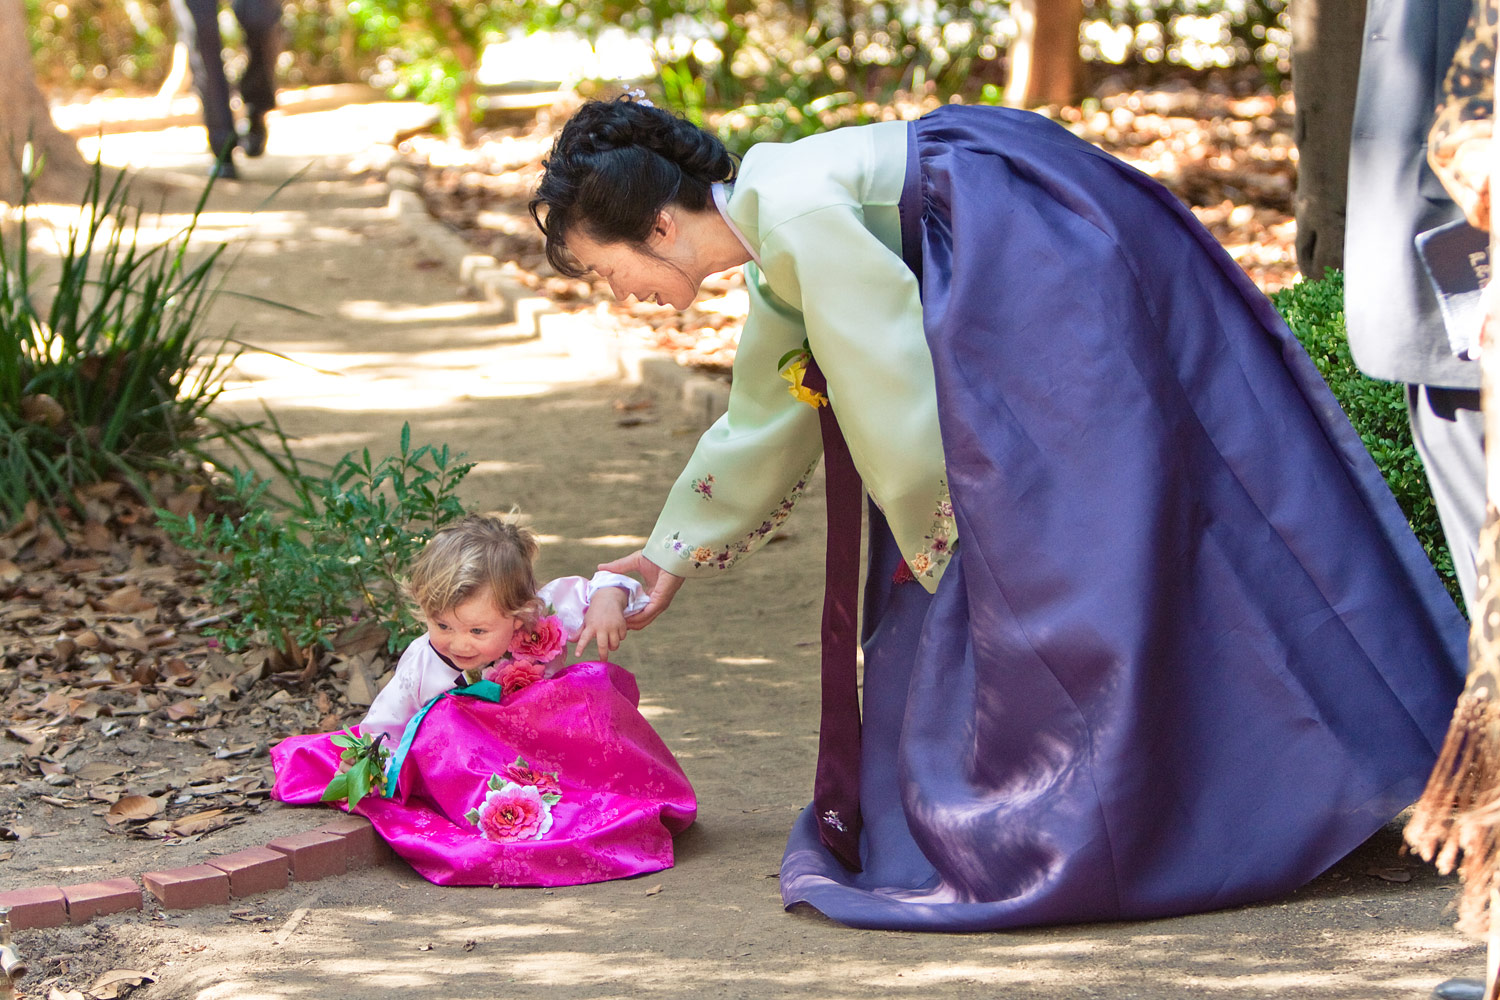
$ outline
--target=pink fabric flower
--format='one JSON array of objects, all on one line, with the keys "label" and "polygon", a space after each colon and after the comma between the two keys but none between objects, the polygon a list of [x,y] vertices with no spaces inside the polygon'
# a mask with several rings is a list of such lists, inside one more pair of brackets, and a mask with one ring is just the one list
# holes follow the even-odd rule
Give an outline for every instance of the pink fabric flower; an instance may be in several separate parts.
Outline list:
[{"label": "pink fabric flower", "polygon": [[486,839],[498,842],[539,839],[550,830],[553,822],[551,808],[536,787],[507,782],[498,789],[489,790],[480,806],[466,815],[478,828],[481,835]]},{"label": "pink fabric flower", "polygon": [[562,653],[566,645],[567,637],[559,618],[554,615],[540,618],[530,626],[516,629],[508,650],[519,660],[525,659],[545,664]]},{"label": "pink fabric flower", "polygon": [[494,682],[500,686],[502,697],[510,695],[529,686],[543,677],[543,664],[523,659],[502,659],[484,670],[483,679]]},{"label": "pink fabric flower", "polygon": [[558,772],[546,772],[535,769],[522,758],[518,756],[514,762],[504,767],[499,776],[505,781],[519,785],[535,787],[542,796],[561,794]]}]

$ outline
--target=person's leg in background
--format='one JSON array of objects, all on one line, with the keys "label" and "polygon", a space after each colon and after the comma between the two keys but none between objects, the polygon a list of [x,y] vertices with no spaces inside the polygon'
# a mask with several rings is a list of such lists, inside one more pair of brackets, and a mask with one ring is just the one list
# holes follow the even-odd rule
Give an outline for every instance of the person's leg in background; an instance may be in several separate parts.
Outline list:
[{"label": "person's leg in background", "polygon": [[217,22],[218,0],[170,0],[180,36],[188,49],[193,85],[200,99],[204,124],[208,133],[209,146],[216,159],[215,175],[233,178],[234,170],[231,154],[238,141],[229,102],[229,90],[222,59],[222,42]]},{"label": "person's leg in background", "polygon": [[240,144],[247,156],[258,157],[264,152],[267,138],[266,114],[275,107],[275,71],[278,58],[283,47],[283,32],[280,0],[234,0],[233,9],[245,35],[248,58],[247,68],[239,82],[239,89],[246,111],[247,125]]}]

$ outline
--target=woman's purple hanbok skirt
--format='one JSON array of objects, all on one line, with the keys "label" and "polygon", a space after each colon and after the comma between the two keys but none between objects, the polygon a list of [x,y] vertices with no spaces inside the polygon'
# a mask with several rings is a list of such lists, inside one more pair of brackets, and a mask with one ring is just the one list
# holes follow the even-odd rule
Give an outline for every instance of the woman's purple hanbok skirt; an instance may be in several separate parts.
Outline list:
[{"label": "woman's purple hanbok skirt", "polygon": [[[673,866],[672,835],[690,826],[697,810],[694,791],[670,751],[637,709],[638,691],[632,674],[615,664],[580,663],[495,702],[458,694],[441,696],[421,721],[399,773],[398,795],[390,799],[374,794],[362,798],[355,811],[369,818],[378,834],[421,875],[439,885],[559,886],[595,882],[662,870]],[[519,758],[535,773],[555,775],[559,800],[549,808],[551,825],[542,836],[502,842],[486,838],[466,814],[483,806],[494,776],[506,777]],[[285,739],[270,751],[276,775],[273,797],[292,804],[316,804],[337,768],[339,750],[326,733]]]},{"label": "woman's purple hanbok skirt", "polygon": [[921,279],[926,331],[935,363],[941,427],[960,544],[935,596],[891,579],[900,555],[874,508],[865,617],[862,873],[849,873],[820,845],[810,809],[793,827],[781,870],[782,897],[857,927],[961,931],[1184,914],[1277,897],[1316,877],[1416,799],[1433,764],[1464,675],[1465,625],[1337,403],[1273,308],[1186,209],[1157,183],[1033,113],[948,106],[914,123],[902,220],[908,260]]}]

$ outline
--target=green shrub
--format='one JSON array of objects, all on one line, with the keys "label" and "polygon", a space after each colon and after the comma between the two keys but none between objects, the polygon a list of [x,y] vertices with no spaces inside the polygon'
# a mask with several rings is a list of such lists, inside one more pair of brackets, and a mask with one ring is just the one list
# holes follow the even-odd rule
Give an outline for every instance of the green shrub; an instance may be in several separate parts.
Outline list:
[{"label": "green shrub", "polygon": [[156,512],[160,523],[177,544],[197,555],[213,604],[233,610],[205,631],[234,651],[255,643],[269,644],[291,663],[308,663],[318,648],[331,647],[334,635],[357,620],[375,619],[387,630],[389,650],[397,653],[421,630],[401,592],[402,576],[434,530],[466,513],[454,491],[473,465],[430,445],[411,449],[409,426],[403,426],[398,454],[374,462],[368,449],[342,457],[325,476],[308,473],[292,460],[278,467],[292,494],[290,502],[272,497],[269,480],[238,469],[222,487],[220,501],[240,515],[178,516],[162,509]]},{"label": "green shrub", "polygon": [[1273,294],[1271,298],[1316,365],[1376,463],[1411,526],[1455,601],[1463,607],[1452,560],[1424,471],[1411,437],[1403,384],[1378,381],[1363,375],[1355,366],[1348,347],[1343,314],[1343,275],[1331,269],[1323,280],[1302,282]]},{"label": "green shrub", "polygon": [[[13,522],[33,499],[53,518],[78,487],[118,477],[133,483],[144,496],[142,473],[171,466],[202,443],[207,408],[223,389],[223,380],[234,357],[225,341],[206,342],[197,330],[210,294],[209,278],[222,246],[193,264],[186,255],[202,201],[185,229],[165,242],[143,247],[138,239],[140,212],[129,207],[124,175],[107,186],[96,163],[81,209],[80,222],[68,228],[54,266],[57,279],[44,287],[29,249],[29,181],[24,188],[16,225],[0,232],[0,521]],[[236,433],[230,425],[214,422],[220,433]]]}]

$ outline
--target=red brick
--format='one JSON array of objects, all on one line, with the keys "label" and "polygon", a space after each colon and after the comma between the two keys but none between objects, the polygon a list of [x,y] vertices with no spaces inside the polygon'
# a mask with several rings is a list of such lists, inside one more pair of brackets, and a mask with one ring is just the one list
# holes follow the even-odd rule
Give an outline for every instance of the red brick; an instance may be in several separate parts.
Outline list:
[{"label": "red brick", "polygon": [[273,839],[266,846],[270,849],[284,853],[290,861],[293,879],[300,882],[315,880],[346,873],[348,847],[342,835],[310,831]]},{"label": "red brick", "polygon": [[61,887],[61,891],[67,902],[68,918],[71,924],[83,924],[95,917],[133,909],[140,910],[142,906],[142,891],[132,878],[121,877],[114,879]]},{"label": "red brick", "polygon": [[230,898],[230,877],[222,870],[206,863],[172,870],[145,873],[142,878],[146,888],[153,894],[163,907],[170,909],[191,909],[203,906],[228,903]]},{"label": "red brick", "polygon": [[338,835],[344,838],[346,846],[346,869],[353,869],[386,863],[393,857],[389,847],[376,832],[368,819],[357,816],[346,816],[318,828],[312,832]]},{"label": "red brick", "polygon": [[228,877],[231,897],[240,897],[287,887],[289,871],[288,860],[284,853],[261,847],[254,847],[239,852],[207,859],[207,864],[226,873]]},{"label": "red brick", "polygon": [[0,892],[0,907],[10,908],[9,920],[12,930],[18,930],[62,926],[67,920],[67,903],[61,890],[55,886],[49,886]]}]

